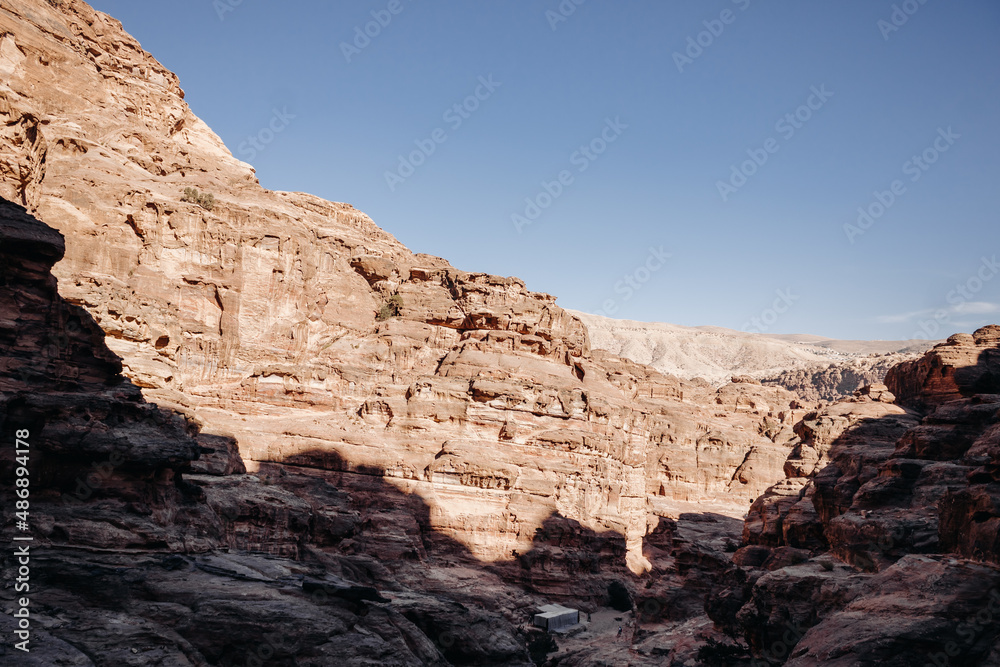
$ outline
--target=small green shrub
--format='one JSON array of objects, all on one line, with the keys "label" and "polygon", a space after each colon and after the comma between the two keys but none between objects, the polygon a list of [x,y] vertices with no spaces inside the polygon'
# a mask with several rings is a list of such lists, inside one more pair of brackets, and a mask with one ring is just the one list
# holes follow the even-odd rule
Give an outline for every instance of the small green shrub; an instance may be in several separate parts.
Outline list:
[{"label": "small green shrub", "polygon": [[395,292],[380,309],[376,316],[377,321],[384,321],[393,317],[398,317],[402,314],[403,301],[401,296]]},{"label": "small green shrub", "polygon": [[184,192],[181,201],[197,204],[207,210],[213,210],[215,201],[214,195],[207,193],[200,193],[197,189],[190,187],[184,189]]}]

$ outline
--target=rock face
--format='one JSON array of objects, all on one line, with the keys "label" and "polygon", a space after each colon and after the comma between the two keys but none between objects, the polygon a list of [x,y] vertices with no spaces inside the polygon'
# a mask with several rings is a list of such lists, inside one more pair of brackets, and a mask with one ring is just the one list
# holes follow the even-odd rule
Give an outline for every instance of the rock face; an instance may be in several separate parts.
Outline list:
[{"label": "rock face", "polygon": [[[83,310],[60,299],[49,270],[64,250],[62,235],[32,219],[21,207],[0,199],[0,416],[5,442],[28,442],[30,481],[30,534],[30,559],[29,588],[16,593],[9,585],[0,593],[5,609],[0,625],[13,638],[15,600],[30,595],[30,653],[22,653],[7,643],[0,652],[11,665],[211,665],[276,660],[289,664],[414,665],[475,664],[530,665],[524,642],[508,620],[455,594],[444,596],[412,591],[375,560],[321,551],[323,545],[353,535],[380,544],[384,541],[363,526],[350,498],[322,482],[298,482],[299,495],[242,473],[231,441],[199,435],[197,425],[177,414],[145,402],[138,388],[120,375],[121,364],[105,345],[103,332]],[[0,565],[5,581],[14,581],[25,561],[5,549]],[[18,465],[13,445],[0,453],[0,475],[11,480]],[[11,483],[0,494],[8,527],[18,498]]]},{"label": "rock face", "polygon": [[744,528],[744,545],[733,559],[740,566],[727,572],[706,605],[711,617],[730,634],[747,642],[748,651],[758,660],[787,665],[923,664],[994,665],[1000,655],[1000,592],[1000,373],[1000,326],[988,326],[970,335],[956,335],[918,360],[891,369],[887,385],[870,387],[850,399],[809,415],[795,427],[802,440],[785,463],[786,478],[753,503]]},{"label": "rock face", "polygon": [[[556,513],[599,533],[614,531],[623,535],[633,570],[648,568],[641,555],[650,495],[694,502],[712,497],[737,511],[778,478],[798,405],[792,393],[763,388],[716,391],[680,381],[609,355],[591,353],[587,329],[548,295],[530,292],[521,280],[458,271],[437,257],[415,255],[354,208],[303,194],[266,191],[185,104],[176,77],[143,51],[115,20],[80,2],[49,3],[23,2],[0,13],[7,72],[0,93],[0,145],[7,167],[0,179],[0,193],[19,201],[66,236],[66,255],[54,270],[62,297],[87,311],[106,333],[108,347],[123,360],[124,373],[149,400],[203,422],[205,435],[234,439],[249,471],[286,466],[319,470],[362,489],[373,474],[429,504],[431,527],[465,544],[477,557],[494,561],[531,548],[535,530]],[[215,196],[211,210],[183,199],[186,187]],[[381,307],[396,296],[400,317],[377,318]]]},{"label": "rock face", "polygon": [[893,369],[888,375],[887,383],[903,404],[926,410],[950,401],[976,394],[1000,394],[1000,353],[995,349],[1000,342],[1000,328],[994,325],[980,329],[973,334],[954,334],[944,344],[936,346],[931,353]]},{"label": "rock face", "polygon": [[686,327],[669,324],[636,322],[615,319],[573,311],[587,326],[593,346],[650,366],[662,372],[686,379],[702,378],[715,386],[724,382],[735,372],[759,380],[765,385],[782,387],[810,402],[822,401],[830,402],[851,396],[861,386],[883,382],[889,369],[902,361],[915,360],[933,344],[920,341],[844,341],[819,337],[755,334],[715,327]]},{"label": "rock face", "polygon": [[[145,402],[139,389],[120,374],[121,361],[105,346],[103,332],[84,310],[61,299],[49,270],[65,249],[61,235],[28,216],[22,207],[0,200],[0,419],[6,437],[25,430],[31,446],[32,580],[42,587],[32,595],[34,630],[30,665],[226,665],[274,659],[290,664],[527,665],[537,633],[517,626],[544,600],[569,598],[599,615],[588,631],[565,643],[558,656],[566,664],[587,664],[596,654],[615,661],[629,645],[606,643],[618,624],[599,608],[619,598],[632,608],[636,586],[626,567],[628,544],[623,532],[597,533],[570,519],[550,515],[533,533],[530,547],[509,563],[486,567],[461,543],[430,523],[432,508],[371,472],[349,473],[335,453],[325,453],[323,470],[292,465],[261,465],[261,475],[247,475],[233,439],[206,433],[186,417]],[[653,567],[630,624],[675,628],[670,635],[645,638],[636,664],[658,664],[664,644],[681,657],[696,654],[698,641],[675,644],[693,622],[702,641],[719,634],[697,618],[712,573],[726,568],[733,518],[680,514],[678,522],[668,518],[670,498],[658,495],[651,501],[649,525],[644,527],[643,556]],[[738,382],[716,395],[715,404],[750,415],[783,397],[780,392]],[[2,450],[0,475],[14,475],[14,449]],[[7,552],[0,563],[4,578],[14,579],[18,561]],[[508,477],[496,474],[480,488],[501,489]],[[4,486],[2,507],[14,508],[14,488]],[[13,609],[16,595],[9,588],[0,598]],[[477,460],[475,464],[503,472],[499,462]],[[453,471],[455,477],[477,473],[475,466]],[[13,620],[5,613],[3,627],[10,633]],[[751,456],[740,466],[749,477]]]},{"label": "rock face", "polygon": [[[459,271],[440,258],[412,253],[358,210],[308,195],[267,191],[187,107],[177,80],[111,18],[76,0],[55,3],[33,0],[0,6],[0,193],[59,231],[66,241],[36,222],[20,225],[40,238],[29,263],[11,268],[35,276],[3,285],[0,306],[10,343],[1,363],[15,375],[2,387],[7,429],[23,421],[44,435],[37,487],[53,500],[32,526],[37,543],[48,555],[54,607],[74,609],[74,618],[53,634],[100,664],[219,664],[261,649],[289,662],[328,664],[330,655],[351,656],[361,664],[524,664],[535,639],[516,628],[542,602],[597,609],[640,587],[690,581],[698,592],[709,588],[700,562],[714,572],[726,564],[734,517],[778,478],[795,436],[791,428],[811,407],[786,390],[741,382],[715,388],[684,381],[592,348],[583,323],[519,280]],[[284,625],[302,626],[293,649],[247,643]],[[64,320],[30,324],[22,296],[45,285],[34,319],[59,311]],[[134,643],[111,641],[108,627],[136,619]],[[336,611],[308,607],[309,589],[320,586]],[[598,631],[574,645],[582,661],[605,636]],[[76,489],[81,464],[105,472]],[[107,573],[91,589],[74,583],[90,570]],[[213,206],[190,201],[188,187],[214,196]],[[704,620],[698,595],[685,597],[684,608]],[[82,506],[68,509],[54,500],[75,492]],[[712,547],[692,546],[693,534],[712,533]],[[25,212],[4,205],[4,219],[26,221]],[[100,588],[122,578],[113,604]],[[690,618],[656,616],[673,631]],[[4,248],[19,247],[14,222]],[[319,629],[331,613],[339,619],[332,630]]]},{"label": "rock face", "polygon": [[[6,442],[20,429],[30,431],[36,664],[113,665],[339,664],[362,665],[519,665],[694,664],[765,654],[781,642],[806,664],[853,655],[901,660],[961,633],[953,623],[987,603],[996,568],[997,409],[994,329],[952,342],[844,404],[823,408],[732,367],[718,386],[676,377],[594,348],[583,322],[516,279],[459,271],[440,258],[412,253],[354,208],[303,194],[267,191],[185,104],[177,80],[111,19],[77,0],[0,5],[0,194],[26,208],[0,202],[0,418]],[[578,607],[592,618],[572,636],[554,639],[524,626],[540,603]],[[998,653],[993,630],[979,629],[954,664]],[[856,627],[866,614],[893,616],[886,630]],[[5,447],[0,474],[14,475],[16,460]],[[214,196],[214,204],[191,202],[189,187]],[[12,581],[16,561],[5,551],[2,576]],[[3,510],[15,506],[11,487],[3,486]],[[14,607],[14,591],[3,590],[4,607]]]},{"label": "rock face", "polygon": [[859,388],[884,382],[890,369],[901,363],[918,359],[919,355],[912,353],[896,353],[867,355],[834,364],[811,366],[800,369],[787,370],[776,374],[771,374],[761,378],[763,385],[782,387],[800,396],[805,400],[831,402],[850,397]]}]

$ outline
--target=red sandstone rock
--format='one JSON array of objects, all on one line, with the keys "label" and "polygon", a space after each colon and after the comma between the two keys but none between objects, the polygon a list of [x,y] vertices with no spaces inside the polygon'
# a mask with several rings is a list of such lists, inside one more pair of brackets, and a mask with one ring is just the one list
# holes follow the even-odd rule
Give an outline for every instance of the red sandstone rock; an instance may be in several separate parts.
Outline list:
[{"label": "red sandstone rock", "polygon": [[[890,374],[889,387],[919,413],[882,403],[887,390],[876,386],[859,392],[856,398],[808,416],[795,429],[803,440],[786,462],[787,477],[754,503],[744,529],[744,540],[757,546],[744,546],[734,560],[741,568],[728,572],[706,605],[711,617],[730,634],[744,637],[755,657],[786,665],[918,664],[933,655],[942,664],[989,664],[1000,640],[996,623],[969,623],[977,614],[990,613],[991,591],[1000,579],[1000,495],[996,492],[1000,455],[1000,400],[992,380],[998,351],[997,327],[987,327],[970,336],[954,336],[917,362],[899,365]],[[817,557],[804,564],[774,569],[766,565],[784,545],[808,548]],[[796,631],[787,637],[781,634],[791,624]]]},{"label": "red sandstone rock", "polygon": [[[526,552],[543,518],[557,511],[596,532],[616,531],[624,537],[632,570],[648,569],[641,548],[650,496],[687,501],[717,500],[739,516],[750,501],[780,477],[798,407],[794,394],[744,383],[715,390],[684,383],[605,353],[592,354],[585,326],[546,295],[530,291],[521,280],[456,270],[440,258],[412,253],[356,209],[308,195],[267,191],[185,104],[178,80],[124,32],[115,20],[79,2],[53,4],[32,0],[0,13],[5,52],[12,55],[0,94],[0,147],[10,168],[0,173],[0,193],[19,200],[66,236],[66,255],[55,268],[61,296],[85,309],[106,333],[108,347],[123,360],[124,373],[151,402],[183,412],[210,433],[233,437],[249,472],[274,464],[328,470],[334,458],[346,487],[373,473],[428,503],[434,528],[452,535],[483,559],[511,561],[513,551]],[[215,195],[211,211],[183,199],[187,186]],[[194,469],[214,473],[239,469],[236,460],[207,461]],[[376,318],[383,305],[398,294],[400,317]]]}]

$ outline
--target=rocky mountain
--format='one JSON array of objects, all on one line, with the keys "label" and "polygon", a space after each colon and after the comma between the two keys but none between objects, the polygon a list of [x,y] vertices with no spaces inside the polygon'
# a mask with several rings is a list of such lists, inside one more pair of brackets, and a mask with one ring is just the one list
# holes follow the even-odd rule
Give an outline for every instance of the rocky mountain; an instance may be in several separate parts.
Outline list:
[{"label": "rocky mountain", "polygon": [[[615,583],[626,597],[672,543],[704,548],[680,537],[689,515],[718,512],[708,523],[729,526],[781,473],[795,423],[809,407],[787,391],[744,381],[717,388],[688,383],[591,348],[586,328],[547,295],[530,292],[520,280],[458,271],[440,258],[413,254],[354,208],[303,194],[267,191],[185,104],[178,81],[111,18],[78,1],[4,3],[0,12],[0,193],[28,210],[4,206],[4,215],[52,241],[23,258],[45,288],[50,263],[59,294],[46,293],[36,307],[73,310],[84,332],[104,331],[85,354],[108,361],[100,383],[124,387],[126,404],[93,403],[82,386],[58,413],[15,408],[23,395],[47,396],[52,390],[33,376],[75,377],[80,357],[62,342],[61,323],[48,323],[32,335],[55,342],[3,357],[26,374],[4,390],[6,429],[30,422],[45,458],[35,472],[37,493],[54,500],[72,492],[79,466],[102,469],[108,478],[95,486],[84,478],[80,511],[39,502],[31,525],[36,547],[60,560],[69,549],[79,569],[136,578],[114,601],[55,573],[45,603],[74,614],[55,634],[96,664],[122,664],[127,655],[112,647],[116,623],[127,617],[147,629],[135,639],[144,664],[208,664],[247,659],[256,637],[305,618],[295,660],[318,659],[348,643],[360,664],[420,663],[524,664],[530,634],[515,629],[538,604],[559,600],[598,612]],[[397,628],[374,643],[358,639],[350,615],[332,645],[311,630],[319,612],[297,606],[306,580],[378,588],[383,621]],[[2,286],[12,340],[26,336],[20,301],[36,287],[13,277]],[[447,645],[439,637],[457,622],[455,604],[499,632]],[[153,412],[170,430],[133,436],[128,414]],[[256,612],[242,618],[231,600],[227,579],[244,582]],[[214,625],[196,613],[180,628],[175,619],[201,609],[228,609]],[[93,450],[73,451],[91,433],[103,434]],[[648,534],[664,542],[660,551],[648,551]],[[59,230],[64,243],[26,213]],[[46,467],[65,453],[60,474]],[[489,615],[503,599],[503,622]],[[220,549],[239,555],[220,563]]]},{"label": "rocky mountain", "polygon": [[883,354],[870,354],[824,365],[810,366],[786,370],[776,374],[767,374],[760,379],[764,385],[784,388],[810,401],[832,402],[849,397],[858,389],[867,385],[883,383],[890,369],[898,364],[920,358],[919,354],[890,352]]},{"label": "rocky mountain", "polygon": [[[887,384],[827,408],[733,369],[726,382],[689,381],[597,348],[582,320],[516,279],[459,271],[440,258],[412,253],[358,210],[308,195],[269,191],[186,106],[178,81],[110,17],[77,0],[0,2],[0,385],[3,442],[30,444],[28,467],[8,445],[0,453],[0,477],[30,477],[30,517],[18,528],[16,487],[0,485],[5,537],[31,537],[31,654],[3,643],[2,659],[30,665],[687,665],[785,661],[768,644],[781,623],[792,618],[803,628],[879,618],[891,607],[920,618],[928,650],[945,650],[956,618],[985,599],[971,583],[994,579],[996,399],[993,328],[960,338],[888,373]],[[585,611],[584,625],[554,637],[529,626],[534,609],[552,601]],[[4,633],[14,636],[19,561],[9,548],[0,557]],[[843,663],[872,654],[856,629],[840,631]],[[962,664],[985,664],[996,637],[981,630]],[[904,528],[889,548],[873,551],[864,540],[896,524]],[[830,588],[802,574],[816,569],[839,577]],[[805,635],[790,651],[830,651]],[[911,562],[922,598],[906,598]],[[902,598],[879,599],[878,585]]]},{"label": "rocky mountain", "polygon": [[[592,352],[585,327],[547,295],[529,291],[521,280],[459,271],[440,258],[414,254],[352,207],[299,193],[268,192],[185,104],[176,77],[143,51],[118,22],[80,2],[6,4],[0,19],[7,74],[0,92],[1,148],[5,166],[0,191],[66,236],[66,255],[53,269],[62,298],[84,309],[104,331],[108,348],[122,359],[124,373],[150,401],[186,414],[213,435],[235,439],[251,473],[273,465],[347,474],[361,482],[375,474],[429,500],[437,529],[461,536],[482,557],[503,558],[531,546],[531,534],[546,513],[558,512],[597,530],[622,531],[635,568],[645,567],[640,551],[648,488],[685,500],[717,499],[734,507],[746,506],[779,473],[787,432],[803,408],[791,393],[747,384],[719,391],[683,382],[602,352]],[[191,200],[191,190],[214,196],[208,207]],[[695,459],[704,463],[698,471],[682,469]]]},{"label": "rocky mountain", "polygon": [[1000,523],[1000,326],[993,325],[971,334],[956,334],[918,360],[893,367],[885,385],[870,388],[851,399],[809,415],[795,426],[800,439],[785,465],[786,478],[754,502],[744,528],[743,544],[706,607],[716,624],[746,643],[748,659],[788,665],[1000,665]]},{"label": "rocky mountain", "polygon": [[[15,501],[31,505],[19,508],[31,530],[18,529],[18,556],[4,550],[1,627],[8,638],[24,627],[26,634],[0,647],[4,665],[216,665],[245,664],[356,665],[531,664],[523,642],[504,618],[483,608],[462,608],[453,598],[411,591],[377,559],[326,551],[322,547],[365,533],[362,514],[351,507],[351,499],[327,481],[301,476],[296,483],[309,489],[298,494],[245,472],[232,439],[206,435],[187,417],[146,402],[139,388],[121,375],[121,361],[106,347],[104,333],[84,310],[61,299],[49,270],[64,252],[63,237],[10,202],[0,201],[0,418],[8,444],[0,456],[0,474],[9,481],[28,456],[29,496],[16,495],[12,483],[2,487],[5,528],[14,516]],[[447,660],[449,631],[461,638],[464,660]],[[384,506],[406,505],[405,496],[385,489]],[[12,613],[26,607],[26,623]]]},{"label": "rocky mountain", "polygon": [[783,387],[809,401],[834,401],[847,397],[864,385],[883,382],[889,369],[898,363],[916,359],[935,343],[917,340],[899,341],[850,341],[803,335],[776,335],[749,333],[717,327],[687,327],[671,324],[636,322],[571,311],[586,325],[594,347],[650,366],[662,372],[686,379],[700,378],[717,385],[728,381],[733,374],[748,375],[769,386]]}]

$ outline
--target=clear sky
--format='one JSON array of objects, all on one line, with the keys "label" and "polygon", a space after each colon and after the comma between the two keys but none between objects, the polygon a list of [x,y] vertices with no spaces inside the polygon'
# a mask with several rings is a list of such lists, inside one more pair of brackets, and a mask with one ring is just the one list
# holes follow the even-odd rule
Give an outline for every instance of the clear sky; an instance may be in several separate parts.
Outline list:
[{"label": "clear sky", "polygon": [[[1000,185],[1000,4],[992,0],[685,1],[535,0],[369,0],[350,2],[235,0],[94,0],[180,78],[190,105],[270,189],[303,191],[356,206],[415,251],[445,257],[460,269],[521,277],[531,289],[555,294],[565,307],[630,319],[848,338],[908,339],[926,331],[933,338],[1000,320]],[[265,131],[278,111],[277,135]]]}]

